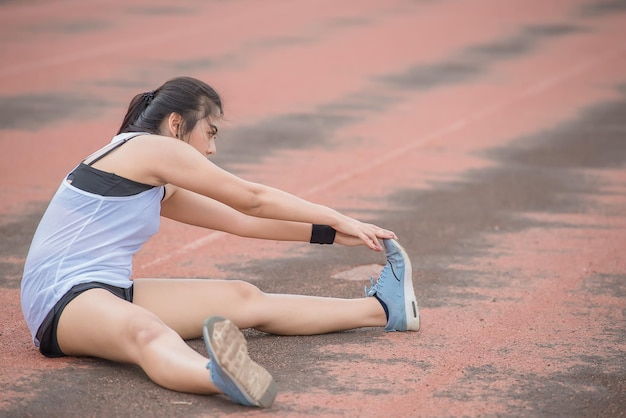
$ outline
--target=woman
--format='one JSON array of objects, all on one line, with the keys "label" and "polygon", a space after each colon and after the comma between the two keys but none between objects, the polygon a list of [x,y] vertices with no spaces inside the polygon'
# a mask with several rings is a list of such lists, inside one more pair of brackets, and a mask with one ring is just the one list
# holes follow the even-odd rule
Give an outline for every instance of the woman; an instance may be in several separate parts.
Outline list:
[{"label": "woman", "polygon": [[[390,231],[352,219],[329,208],[308,202],[273,188],[245,181],[217,167],[206,158],[215,153],[216,123],[224,113],[219,95],[209,86],[194,78],[182,77],[168,81],[156,90],[134,96],[118,133],[111,143],[84,160],[64,179],[41,220],[30,248],[21,285],[22,308],[36,345],[45,356],[91,356],[139,365],[156,384],[177,391],[204,394],[223,393],[240,404],[269,407],[277,393],[271,375],[248,357],[246,342],[239,329],[250,328],[281,335],[311,335],[368,326],[386,326],[386,330],[418,330],[419,318],[412,285],[410,261]],[[379,278],[362,300],[267,294],[249,283],[231,280],[176,279],[131,279],[132,256],[158,230],[160,216],[197,226],[253,238],[298,241],[324,244],[363,245],[381,252],[380,239],[384,241],[388,261]],[[204,335],[210,360],[189,347],[184,341]]]}]

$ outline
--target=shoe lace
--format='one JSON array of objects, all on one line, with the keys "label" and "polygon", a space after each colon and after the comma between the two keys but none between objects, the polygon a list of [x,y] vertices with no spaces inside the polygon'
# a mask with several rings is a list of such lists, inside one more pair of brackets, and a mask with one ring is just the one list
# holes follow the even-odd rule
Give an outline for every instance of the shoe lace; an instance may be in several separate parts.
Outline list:
[{"label": "shoe lace", "polygon": [[379,294],[383,286],[385,280],[387,276],[387,264],[381,272],[377,280],[375,281],[374,277],[370,276],[370,287],[365,286],[365,292],[366,296],[372,296],[375,294]]}]

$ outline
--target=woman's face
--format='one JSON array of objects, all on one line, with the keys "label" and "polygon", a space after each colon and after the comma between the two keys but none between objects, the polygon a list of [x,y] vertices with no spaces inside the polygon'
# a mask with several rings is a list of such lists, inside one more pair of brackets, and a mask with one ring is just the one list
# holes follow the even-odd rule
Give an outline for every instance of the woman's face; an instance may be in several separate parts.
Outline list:
[{"label": "woman's face", "polygon": [[198,122],[190,133],[187,142],[200,152],[207,157],[216,153],[216,146],[215,142],[218,132],[218,128],[207,118],[199,121]]}]

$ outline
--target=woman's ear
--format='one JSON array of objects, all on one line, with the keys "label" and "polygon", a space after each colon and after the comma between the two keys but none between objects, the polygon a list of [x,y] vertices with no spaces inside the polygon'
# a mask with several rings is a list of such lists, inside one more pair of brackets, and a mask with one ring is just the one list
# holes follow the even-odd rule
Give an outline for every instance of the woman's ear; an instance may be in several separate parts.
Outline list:
[{"label": "woman's ear", "polygon": [[180,139],[180,135],[182,134],[182,127],[183,119],[181,115],[177,113],[173,112],[168,116],[168,129],[172,136]]}]

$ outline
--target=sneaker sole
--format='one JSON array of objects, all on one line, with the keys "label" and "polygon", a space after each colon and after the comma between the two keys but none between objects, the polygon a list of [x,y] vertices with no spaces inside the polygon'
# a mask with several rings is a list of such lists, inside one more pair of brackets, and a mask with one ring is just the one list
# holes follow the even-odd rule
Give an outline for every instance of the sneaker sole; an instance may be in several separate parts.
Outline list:
[{"label": "sneaker sole", "polygon": [[415,295],[412,280],[412,267],[410,259],[404,248],[395,240],[391,239],[390,241],[398,248],[402,255],[405,263],[403,282],[405,299],[404,297],[407,327],[407,331],[419,331],[421,325],[418,304]]},{"label": "sneaker sole", "polygon": [[266,408],[272,405],[277,393],[277,387],[270,373],[251,359],[248,354],[247,343],[242,333],[230,320],[220,317],[211,317],[205,321],[203,331],[210,357],[230,379],[249,402],[253,405]]}]

